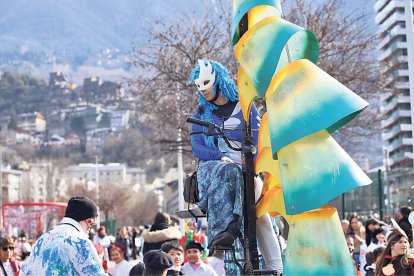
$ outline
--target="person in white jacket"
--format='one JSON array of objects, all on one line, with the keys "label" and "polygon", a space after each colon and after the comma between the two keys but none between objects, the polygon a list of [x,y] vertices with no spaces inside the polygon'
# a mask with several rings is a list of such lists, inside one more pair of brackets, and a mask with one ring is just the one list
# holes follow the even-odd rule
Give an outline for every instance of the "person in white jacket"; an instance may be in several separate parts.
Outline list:
[{"label": "person in white jacket", "polygon": [[49,231],[43,235],[33,244],[33,248],[30,256],[28,260],[22,267],[19,275],[107,275],[104,270],[99,259],[97,252],[92,242],[88,238],[88,233],[92,225],[95,225],[98,213],[96,204],[89,198],[82,196],[75,196],[69,199],[65,215],[58,227]]}]

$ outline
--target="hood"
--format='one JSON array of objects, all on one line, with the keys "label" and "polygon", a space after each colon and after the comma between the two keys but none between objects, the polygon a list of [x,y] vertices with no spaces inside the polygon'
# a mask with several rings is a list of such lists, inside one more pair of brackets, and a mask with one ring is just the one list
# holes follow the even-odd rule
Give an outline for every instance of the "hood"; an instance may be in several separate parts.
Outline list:
[{"label": "hood", "polygon": [[151,231],[145,230],[143,233],[143,237],[145,242],[150,243],[154,243],[175,239],[180,239],[181,237],[181,233],[179,229],[179,226],[174,226],[161,230]]}]

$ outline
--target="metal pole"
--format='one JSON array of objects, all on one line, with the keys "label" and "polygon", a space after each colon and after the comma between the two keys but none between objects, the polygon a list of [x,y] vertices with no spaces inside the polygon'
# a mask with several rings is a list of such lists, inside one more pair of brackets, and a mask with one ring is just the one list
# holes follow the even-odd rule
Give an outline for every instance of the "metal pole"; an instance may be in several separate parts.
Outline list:
[{"label": "metal pole", "polygon": [[99,174],[99,170],[98,165],[99,157],[97,154],[95,157],[95,168],[96,178],[95,176],[97,191],[97,201],[96,203],[98,208],[98,214],[97,227],[100,227],[100,218],[101,216],[99,215],[100,211],[99,209],[100,191]]},{"label": "metal pole", "polygon": [[[178,147],[177,159],[178,179],[178,188],[179,206],[179,210],[183,210],[184,208],[183,187],[183,167],[182,152],[182,148],[181,144],[182,140],[181,132],[181,128],[178,129],[178,134],[177,141],[179,146]],[[184,222],[181,218],[179,224],[181,233],[184,233]]]},{"label": "metal pole", "polygon": [[[407,40],[407,54],[408,60],[409,82],[410,97],[411,109],[411,120],[414,125],[414,28],[413,23],[414,19],[413,12],[412,0],[405,0],[405,15],[407,34],[406,32]],[[414,167],[414,128],[412,128],[412,149],[411,158],[413,161],[413,169]]]},{"label": "metal pole", "polygon": [[[379,195],[379,206],[380,220],[383,220],[384,216],[383,211],[383,190],[381,176],[381,169],[379,169],[378,172],[378,177]],[[390,201],[388,198],[388,202]]]},{"label": "metal pole", "polygon": [[96,177],[95,177],[97,193],[97,203],[99,206],[99,189],[100,191],[99,182],[99,175],[98,160],[99,158],[97,154],[95,157],[95,171]]},{"label": "metal pole", "polygon": [[[181,128],[178,128],[177,141],[178,146],[177,157],[178,182],[178,188],[179,210],[183,210],[184,208],[183,186],[184,185],[183,180],[183,168],[182,147],[182,132]],[[179,91],[179,85],[177,82],[176,93],[176,103],[177,115],[178,125],[180,125],[179,123],[181,118],[179,110],[179,102],[180,98]],[[179,222],[180,230],[183,235],[184,233],[184,220],[180,218]]]}]

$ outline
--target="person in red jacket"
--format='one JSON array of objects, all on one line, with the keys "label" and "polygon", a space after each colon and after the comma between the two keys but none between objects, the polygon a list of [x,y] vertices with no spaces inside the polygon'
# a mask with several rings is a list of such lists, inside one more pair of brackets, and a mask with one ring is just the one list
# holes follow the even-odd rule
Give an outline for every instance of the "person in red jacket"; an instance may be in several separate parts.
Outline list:
[{"label": "person in red jacket", "polygon": [[19,274],[21,265],[20,266],[20,262],[12,257],[14,253],[15,247],[13,242],[11,238],[7,236],[3,237],[0,237],[0,275],[10,276],[14,275],[16,276]]}]

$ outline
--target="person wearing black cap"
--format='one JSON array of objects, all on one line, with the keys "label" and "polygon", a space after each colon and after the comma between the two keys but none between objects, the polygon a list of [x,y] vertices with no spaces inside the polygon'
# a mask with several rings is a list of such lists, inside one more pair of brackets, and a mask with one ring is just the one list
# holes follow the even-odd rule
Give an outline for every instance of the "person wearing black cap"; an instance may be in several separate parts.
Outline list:
[{"label": "person wearing black cap", "polygon": [[158,250],[151,250],[145,253],[143,259],[143,260],[145,267],[144,274],[142,275],[160,275],[164,276],[167,275],[167,271],[173,264],[172,260],[170,258],[167,253],[166,253],[160,249]]},{"label": "person wearing black cap", "polygon": [[181,269],[184,257],[183,253],[183,249],[180,244],[179,241],[170,241],[168,242],[162,243],[161,250],[168,254],[171,259],[173,263],[172,267],[168,269],[167,274],[168,275],[184,275],[181,271]]},{"label": "person wearing black cap", "polygon": [[204,263],[201,259],[201,255],[204,249],[204,248],[198,241],[192,240],[185,246],[186,255],[188,262],[184,264],[181,270],[185,275],[193,276],[217,276],[217,274],[212,267]]},{"label": "person wearing black cap", "polygon": [[32,251],[28,261],[23,264],[20,275],[107,275],[102,266],[96,250],[92,242],[88,238],[88,233],[92,225],[95,225],[98,214],[98,210],[96,205],[90,198],[83,196],[75,196],[69,199],[64,217],[58,227],[49,231],[43,235],[33,244]]}]

